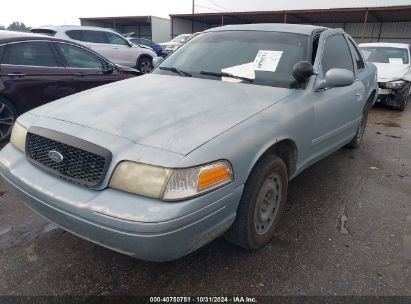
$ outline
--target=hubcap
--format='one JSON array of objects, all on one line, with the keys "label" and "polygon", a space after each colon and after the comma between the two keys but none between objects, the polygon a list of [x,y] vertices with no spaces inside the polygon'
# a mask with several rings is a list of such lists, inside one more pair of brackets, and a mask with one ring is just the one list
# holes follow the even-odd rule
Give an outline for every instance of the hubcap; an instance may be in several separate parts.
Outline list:
[{"label": "hubcap", "polygon": [[10,135],[15,119],[13,112],[10,107],[5,104],[5,103],[0,102],[0,139],[2,140],[6,138]]},{"label": "hubcap", "polygon": [[147,60],[143,60],[140,65],[140,70],[143,74],[150,73],[152,70],[152,66],[151,62]]},{"label": "hubcap", "polygon": [[277,214],[279,205],[281,200],[282,183],[281,178],[278,173],[274,173],[268,177],[261,188],[259,193],[257,199],[254,216],[254,226],[257,234],[262,235],[266,233],[271,227]]}]

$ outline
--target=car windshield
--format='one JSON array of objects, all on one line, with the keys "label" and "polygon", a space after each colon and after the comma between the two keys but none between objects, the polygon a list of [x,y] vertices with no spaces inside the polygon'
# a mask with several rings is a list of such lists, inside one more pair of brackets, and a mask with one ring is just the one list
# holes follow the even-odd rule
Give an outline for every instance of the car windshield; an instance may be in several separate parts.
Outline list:
[{"label": "car windshield", "polygon": [[171,40],[173,42],[175,42],[182,43],[188,39],[189,35],[180,35]]},{"label": "car windshield", "polygon": [[[292,75],[293,66],[300,61],[308,60],[307,48],[309,39],[306,35],[291,33],[256,31],[220,31],[216,32],[208,32],[197,35],[174,53],[165,59],[154,73],[168,74],[179,76],[188,76],[234,82],[246,82],[261,85],[290,88],[294,87],[296,83]],[[171,67],[175,71],[170,71]],[[181,73],[176,73],[176,69]]]},{"label": "car windshield", "polygon": [[367,62],[382,63],[405,64],[409,64],[409,58],[407,49],[402,48],[386,47],[360,47],[362,53]]}]

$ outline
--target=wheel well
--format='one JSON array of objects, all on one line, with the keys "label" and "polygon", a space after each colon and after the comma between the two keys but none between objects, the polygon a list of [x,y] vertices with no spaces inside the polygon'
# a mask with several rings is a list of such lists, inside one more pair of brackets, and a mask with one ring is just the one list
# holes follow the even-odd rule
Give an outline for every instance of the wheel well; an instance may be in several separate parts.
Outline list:
[{"label": "wheel well", "polygon": [[283,160],[287,168],[287,173],[290,178],[296,171],[296,165],[298,157],[298,152],[296,144],[292,140],[288,139],[284,139],[276,143],[267,149],[261,156],[259,160],[268,154],[274,154],[279,157]]}]

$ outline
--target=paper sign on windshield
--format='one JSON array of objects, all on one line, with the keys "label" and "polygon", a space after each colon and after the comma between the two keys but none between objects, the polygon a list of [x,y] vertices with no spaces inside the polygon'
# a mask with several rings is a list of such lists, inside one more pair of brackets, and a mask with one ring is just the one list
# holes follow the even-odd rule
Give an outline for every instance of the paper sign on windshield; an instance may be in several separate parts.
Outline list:
[{"label": "paper sign on windshield", "polygon": [[403,64],[403,62],[402,58],[389,58],[389,63],[394,64]]},{"label": "paper sign on windshield", "polygon": [[[223,72],[229,73],[234,75],[248,78],[253,79],[255,78],[254,70],[253,66],[253,62],[249,62],[251,63],[247,63],[239,65],[226,68],[221,70]],[[226,77],[222,77],[222,81],[235,82],[241,82],[244,80],[232,78]]]},{"label": "paper sign on windshield", "polygon": [[254,63],[254,70],[257,71],[262,71],[275,72],[282,56],[283,51],[282,51],[260,50],[255,58]]}]

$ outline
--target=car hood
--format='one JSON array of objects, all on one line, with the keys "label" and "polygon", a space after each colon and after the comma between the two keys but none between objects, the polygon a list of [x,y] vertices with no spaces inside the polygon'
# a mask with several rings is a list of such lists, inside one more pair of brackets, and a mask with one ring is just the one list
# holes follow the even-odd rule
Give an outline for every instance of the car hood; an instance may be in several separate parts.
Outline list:
[{"label": "car hood", "polygon": [[73,123],[125,138],[139,144],[184,155],[229,129],[292,94],[293,90],[255,85],[185,77],[151,74],[113,83],[76,94],[42,106],[31,111],[32,114]]},{"label": "car hood", "polygon": [[402,79],[404,80],[411,81],[411,67],[410,65],[400,64],[378,63],[372,63],[376,65],[378,72],[377,71],[378,81],[380,82],[384,82],[398,80]]}]

